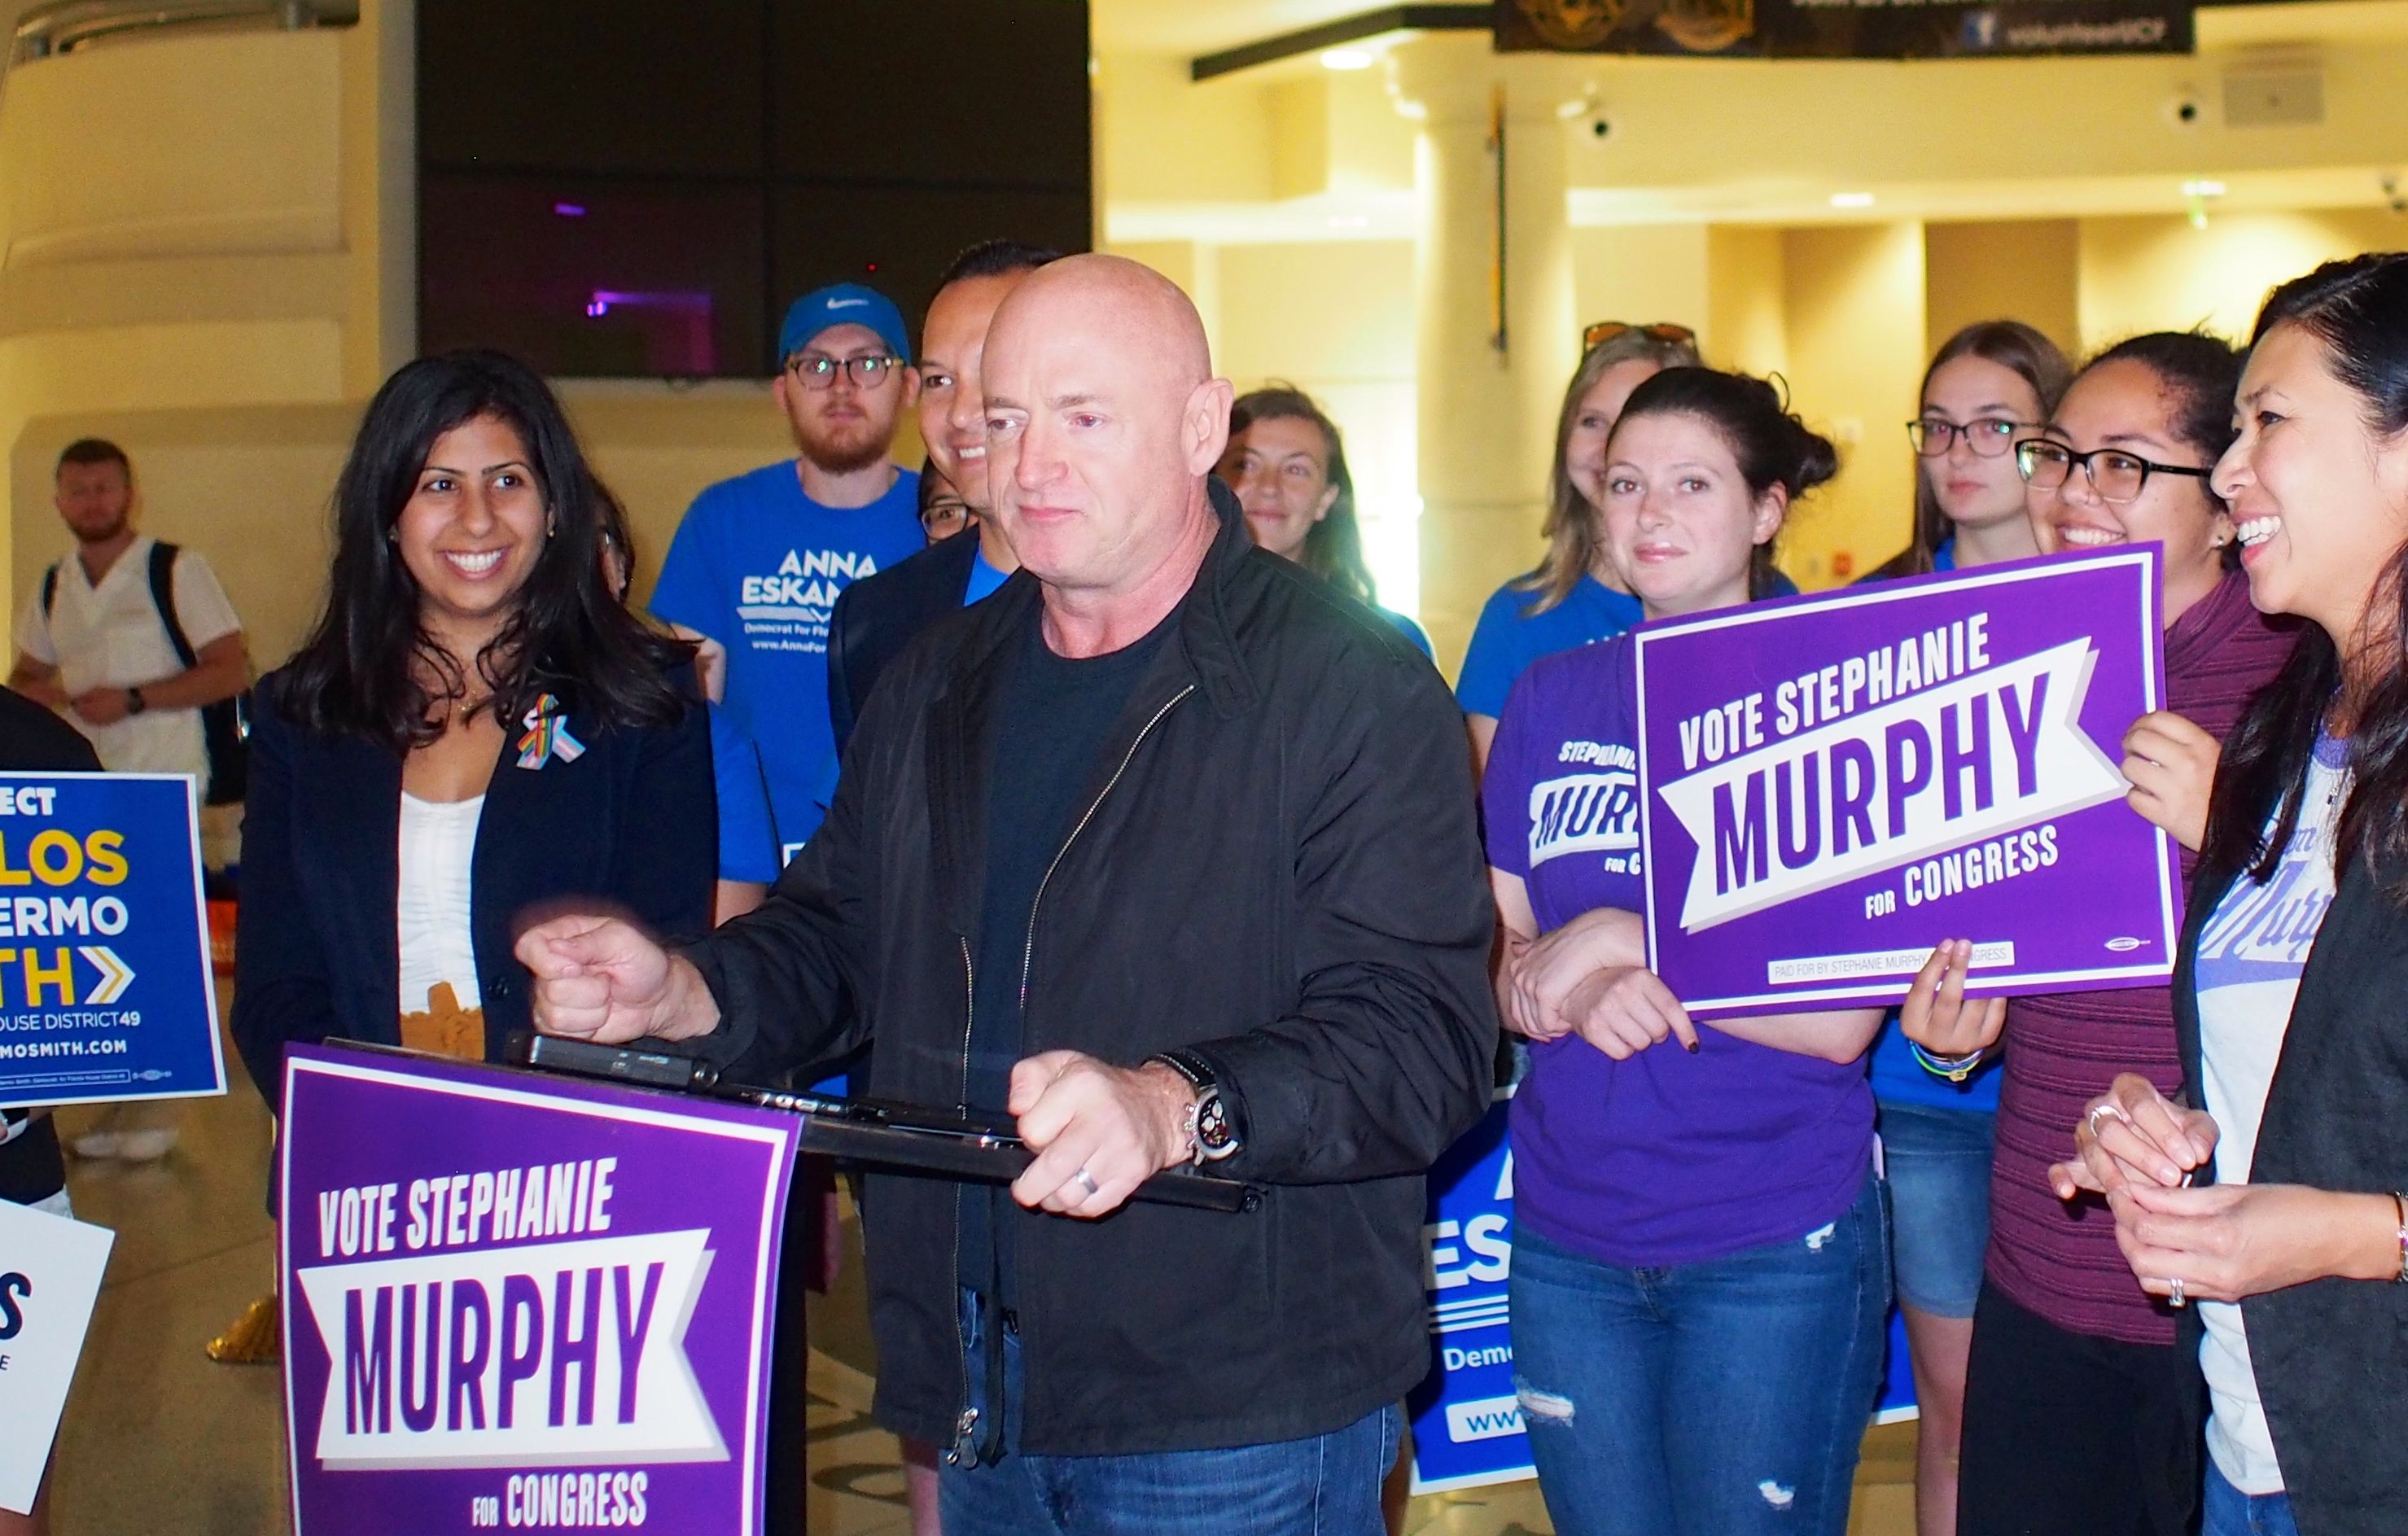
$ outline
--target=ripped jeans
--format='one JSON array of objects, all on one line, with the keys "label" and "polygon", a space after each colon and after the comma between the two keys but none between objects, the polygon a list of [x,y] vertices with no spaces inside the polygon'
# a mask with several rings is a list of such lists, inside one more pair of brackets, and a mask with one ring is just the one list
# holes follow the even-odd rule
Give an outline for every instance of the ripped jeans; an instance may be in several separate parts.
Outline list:
[{"label": "ripped jeans", "polygon": [[1515,1233],[1510,1285],[1515,1382],[1542,1493],[1558,1536],[1844,1536],[1857,1457],[1883,1370],[1889,1293],[1885,1212],[1879,1184],[1869,1172],[1863,1191],[1839,1222],[1806,1237],[1688,1266],[1634,1269],[1611,1266],[1551,1244],[1523,1225]]}]

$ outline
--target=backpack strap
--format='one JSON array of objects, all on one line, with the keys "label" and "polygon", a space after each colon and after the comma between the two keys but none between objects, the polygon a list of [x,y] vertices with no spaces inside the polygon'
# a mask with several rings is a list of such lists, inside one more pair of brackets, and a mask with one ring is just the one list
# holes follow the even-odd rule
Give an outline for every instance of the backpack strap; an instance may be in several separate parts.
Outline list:
[{"label": "backpack strap", "polygon": [[197,664],[197,653],[192,646],[176,611],[173,590],[173,573],[179,548],[163,540],[155,540],[150,554],[148,575],[151,596],[171,644],[183,668],[188,670]]}]

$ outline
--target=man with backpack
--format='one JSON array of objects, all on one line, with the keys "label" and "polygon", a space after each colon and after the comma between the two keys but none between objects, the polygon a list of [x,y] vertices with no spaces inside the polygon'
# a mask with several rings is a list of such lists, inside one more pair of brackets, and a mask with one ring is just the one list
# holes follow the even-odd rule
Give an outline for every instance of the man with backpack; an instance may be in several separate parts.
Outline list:
[{"label": "man with backpack", "polygon": [[[87,738],[108,772],[193,773],[207,804],[239,803],[245,786],[236,702],[250,683],[242,626],[204,557],[138,534],[134,525],[134,481],[124,451],[106,440],[85,438],[64,449],[54,470],[54,503],[77,543],[75,553],[50,567],[19,617],[8,687],[60,712]],[[164,1155],[175,1142],[172,1127],[134,1127],[130,1112],[75,1140],[79,1155],[149,1159]]]}]

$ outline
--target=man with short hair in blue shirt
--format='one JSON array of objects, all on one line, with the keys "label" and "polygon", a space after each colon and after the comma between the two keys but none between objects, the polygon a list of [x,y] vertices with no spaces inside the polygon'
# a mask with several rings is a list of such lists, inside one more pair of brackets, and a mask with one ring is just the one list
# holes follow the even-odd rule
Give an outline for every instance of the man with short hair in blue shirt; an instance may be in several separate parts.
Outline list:
[{"label": "man with short hair in blue shirt", "polygon": [[655,617],[702,642],[705,684],[758,746],[767,779],[774,830],[782,856],[790,858],[818,825],[836,773],[826,691],[828,626],[837,597],[849,583],[899,561],[923,547],[916,473],[891,463],[889,453],[902,416],[918,394],[903,317],[887,297],[860,284],[839,283],[805,295],[788,310],[781,329],[772,395],[789,423],[799,455],[708,487],[692,504],[671,544],[650,606]]}]

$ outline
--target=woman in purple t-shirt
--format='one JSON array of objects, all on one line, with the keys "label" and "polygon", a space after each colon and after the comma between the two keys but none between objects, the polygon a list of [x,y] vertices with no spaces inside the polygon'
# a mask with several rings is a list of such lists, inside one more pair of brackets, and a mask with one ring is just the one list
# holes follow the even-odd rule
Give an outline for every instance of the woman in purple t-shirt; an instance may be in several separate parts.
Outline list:
[{"label": "woman in purple t-shirt", "polygon": [[[1543,1493],[1561,1536],[1836,1535],[1845,1529],[1854,1468],[1882,1362],[1888,1286],[1884,1210],[1871,1170],[1872,1106],[1861,1058],[1881,1017],[1870,1009],[1694,1024],[1644,961],[1632,648],[1618,639],[1538,661],[1512,690],[1483,784],[1492,875],[1507,939],[1498,986],[1507,1026],[1531,1041],[1531,1067],[1512,1107],[1517,1225],[1511,1299],[1517,1390]],[[1613,431],[1602,518],[1608,553],[1653,620],[1744,603],[1754,551],[1772,541],[1792,501],[1835,473],[1833,446],[1799,424],[1765,381],[1698,368],[1670,368],[1639,386]]]}]

